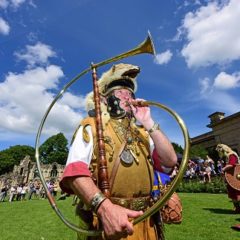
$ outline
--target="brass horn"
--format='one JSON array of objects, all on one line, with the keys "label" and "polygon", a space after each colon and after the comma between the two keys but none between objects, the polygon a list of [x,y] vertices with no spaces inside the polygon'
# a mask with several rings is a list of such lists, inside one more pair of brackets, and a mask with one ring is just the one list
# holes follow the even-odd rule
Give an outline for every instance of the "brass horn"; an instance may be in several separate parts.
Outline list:
[{"label": "brass horn", "polygon": [[107,64],[113,62],[117,61],[121,59],[136,55],[138,54],[147,53],[154,55],[156,55],[156,54],[152,38],[150,33],[148,30],[148,35],[146,39],[140,44],[135,48],[131,50],[121,54],[114,57],[101,62],[96,64],[92,64],[92,68],[96,68]]},{"label": "brass horn", "polygon": [[[84,75],[90,71],[106,64],[117,61],[121,59],[136,55],[138,54],[147,53],[155,55],[155,51],[152,39],[149,31],[147,38],[140,44],[135,48],[129,51],[116,56],[96,64],[92,64],[91,67],[86,69],[80,73],[67,83],[60,91],[56,96],[49,106],[44,115],[39,126],[35,142],[35,155],[37,167],[39,174],[40,179],[42,183],[48,199],[51,206],[55,212],[65,225],[71,229],[81,234],[88,236],[100,236],[102,232],[101,230],[97,231],[83,229],[72,223],[65,218],[57,206],[55,200],[52,196],[48,189],[47,185],[42,173],[41,166],[39,158],[40,139],[44,125],[49,114],[51,110],[57,101],[61,98],[64,93],[70,86]],[[185,145],[182,164],[181,165],[178,176],[175,179],[168,192],[164,195],[162,200],[157,203],[147,211],[140,217],[134,220],[133,224],[136,224],[142,221],[146,218],[151,215],[159,209],[164,203],[171,194],[176,188],[181,179],[183,174],[186,167],[188,157],[189,145],[189,138],[188,134],[187,129],[183,121],[176,113],[164,106],[160,104],[148,101],[149,105],[153,105],[162,108],[171,114],[177,121],[182,130],[184,137],[185,141]]]}]

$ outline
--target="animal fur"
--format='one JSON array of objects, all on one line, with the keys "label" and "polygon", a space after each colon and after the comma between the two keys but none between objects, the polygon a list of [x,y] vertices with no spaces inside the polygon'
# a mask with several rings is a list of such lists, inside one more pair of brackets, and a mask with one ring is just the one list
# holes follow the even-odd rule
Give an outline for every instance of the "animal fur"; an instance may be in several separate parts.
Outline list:
[{"label": "animal fur", "polygon": [[[140,71],[140,67],[129,64],[120,63],[120,64],[113,65],[109,70],[102,74],[101,78],[98,81],[99,91],[100,95],[105,96],[104,92],[106,88],[106,86],[110,84],[111,82],[119,79],[123,79],[123,78],[133,82],[134,86],[134,92],[136,92],[137,88],[136,76]],[[86,100],[86,109],[87,111],[91,110],[95,108],[94,103],[94,101],[93,92],[91,92],[87,95]],[[107,112],[106,106],[102,102],[101,107],[101,111],[103,112]]]}]

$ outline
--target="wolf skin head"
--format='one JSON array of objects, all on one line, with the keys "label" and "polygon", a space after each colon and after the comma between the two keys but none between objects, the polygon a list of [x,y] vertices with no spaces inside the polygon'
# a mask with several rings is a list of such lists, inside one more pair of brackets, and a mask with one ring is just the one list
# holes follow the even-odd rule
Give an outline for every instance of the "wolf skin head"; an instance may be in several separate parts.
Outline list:
[{"label": "wolf skin head", "polygon": [[[118,80],[123,79],[126,81],[131,81],[132,85],[133,85],[133,89],[128,89],[135,93],[137,89],[136,75],[140,72],[140,67],[129,64],[120,63],[120,64],[113,65],[109,70],[102,74],[101,78],[98,81],[99,91],[100,95],[104,96],[108,95],[111,91],[117,88],[117,87],[117,86],[110,88],[107,87],[113,82]],[[87,95],[86,100],[86,109],[87,111],[91,110],[95,108],[94,103],[93,92],[91,92]],[[104,105],[103,107],[101,103],[101,108],[103,112],[105,110]],[[118,87],[119,89],[121,86]]]}]

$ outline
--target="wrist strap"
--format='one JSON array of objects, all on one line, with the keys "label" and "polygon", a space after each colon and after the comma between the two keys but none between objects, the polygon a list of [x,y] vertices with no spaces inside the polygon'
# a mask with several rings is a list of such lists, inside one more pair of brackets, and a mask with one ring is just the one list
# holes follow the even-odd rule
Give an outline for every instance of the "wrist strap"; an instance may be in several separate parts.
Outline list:
[{"label": "wrist strap", "polygon": [[149,134],[154,132],[156,130],[160,130],[160,127],[158,123],[154,123],[152,127],[152,129],[151,127],[148,131]]},{"label": "wrist strap", "polygon": [[92,210],[96,213],[101,204],[106,198],[102,192],[99,192],[95,194],[91,201],[90,205]]}]

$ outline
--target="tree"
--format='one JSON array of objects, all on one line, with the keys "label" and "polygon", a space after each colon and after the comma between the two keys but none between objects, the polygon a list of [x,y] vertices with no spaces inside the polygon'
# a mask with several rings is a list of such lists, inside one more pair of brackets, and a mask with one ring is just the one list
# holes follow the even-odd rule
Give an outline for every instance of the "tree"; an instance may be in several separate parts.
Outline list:
[{"label": "tree", "polygon": [[174,149],[176,153],[178,153],[182,154],[183,153],[183,149],[181,145],[178,144],[173,142],[172,144]]},{"label": "tree", "polygon": [[35,152],[34,148],[30,146],[24,145],[16,145],[4,150],[0,151],[0,175],[13,170],[14,165],[18,165],[23,158],[27,155],[29,155],[32,160],[35,160],[34,156]]},{"label": "tree", "polygon": [[66,163],[68,152],[68,146],[67,148],[68,142],[63,133],[57,133],[59,134],[53,136],[49,138],[40,146],[39,151],[40,155],[40,159],[42,163],[50,164],[54,162],[56,162],[63,165]]},{"label": "tree", "polygon": [[207,154],[208,156],[208,152],[204,147],[195,145],[196,146],[192,146],[190,149],[190,158],[202,157],[200,158],[204,159],[206,156]]}]

